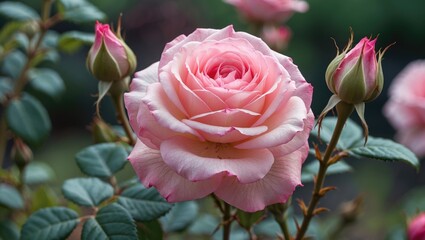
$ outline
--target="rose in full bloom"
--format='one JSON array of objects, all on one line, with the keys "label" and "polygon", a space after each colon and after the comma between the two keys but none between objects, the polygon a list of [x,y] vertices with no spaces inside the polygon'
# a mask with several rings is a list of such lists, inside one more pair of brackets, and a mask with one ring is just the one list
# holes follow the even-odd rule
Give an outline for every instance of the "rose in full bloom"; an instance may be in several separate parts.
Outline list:
[{"label": "rose in full bloom", "polygon": [[236,207],[246,211],[258,211],[273,203],[285,202],[292,194],[296,186],[300,185],[301,166],[308,153],[307,139],[315,119],[310,108],[312,97],[312,89],[290,58],[273,51],[260,39],[243,32],[236,32],[229,26],[221,30],[207,29],[199,29],[187,36],[181,35],[165,46],[160,61],[137,73],[130,86],[130,92],[125,95],[125,101],[131,124],[139,139],[129,157],[130,162],[144,185],[148,187],[153,186],[170,202],[182,201],[201,198],[213,193],[219,198]]},{"label": "rose in full bloom", "polygon": [[276,22],[280,22],[285,20],[289,18],[295,12],[306,12],[308,9],[308,3],[304,1],[300,0],[223,0],[230,4],[235,6],[242,14],[247,19],[252,21],[269,23]]},{"label": "rose in full bloom", "polygon": [[411,240],[424,240],[425,238],[425,213],[420,213],[422,214],[417,215],[414,219],[409,222],[407,231],[408,239]]},{"label": "rose in full bloom", "polygon": [[408,147],[419,156],[425,156],[425,60],[418,60],[411,63],[395,77],[389,90],[389,99],[384,108],[384,114],[397,131],[396,138],[397,140]]},{"label": "rose in full bloom", "polygon": [[[354,104],[371,101],[381,94],[384,82],[381,63],[383,53],[379,52],[378,60],[375,51],[375,47],[376,39],[371,40],[365,37],[350,51],[349,46],[331,62],[326,72],[326,82],[329,89],[344,102]],[[351,45],[351,39],[349,45]]]},{"label": "rose in full bloom", "polygon": [[132,51],[122,39],[119,33],[117,35],[113,32],[111,30],[109,25],[96,22],[95,29],[95,39],[94,43],[89,51],[87,59],[87,66],[90,71],[98,80],[107,82],[118,81],[131,75],[134,71],[136,67],[136,57]]}]

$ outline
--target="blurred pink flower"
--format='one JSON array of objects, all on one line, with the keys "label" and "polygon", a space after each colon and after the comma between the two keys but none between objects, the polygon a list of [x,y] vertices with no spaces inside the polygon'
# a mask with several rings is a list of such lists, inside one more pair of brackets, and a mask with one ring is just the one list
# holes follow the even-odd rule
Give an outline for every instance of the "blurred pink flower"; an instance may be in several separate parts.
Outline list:
[{"label": "blurred pink flower", "polygon": [[425,240],[425,213],[422,213],[418,215],[413,219],[409,222],[407,231],[408,237],[409,240]]},{"label": "blurred pink flower", "polygon": [[277,51],[279,51],[284,50],[287,46],[291,37],[291,31],[288,27],[284,26],[267,25],[262,28],[261,37],[271,48]]},{"label": "blurred pink flower", "polygon": [[290,58],[273,51],[260,39],[243,32],[236,32],[229,26],[221,30],[207,29],[199,29],[187,36],[181,35],[165,46],[160,61],[137,73],[130,86],[131,91],[124,96],[131,124],[138,137],[138,141],[129,157],[130,162],[144,185],[148,187],[153,186],[170,202],[184,201],[201,198],[213,193],[219,198],[236,207],[246,211],[258,211],[273,203],[284,202],[291,196],[296,186],[300,185],[301,167],[308,153],[308,136],[314,121],[314,117],[310,108],[312,97],[312,89]]},{"label": "blurred pink flower", "polygon": [[419,60],[411,63],[407,66],[395,77],[389,90],[389,99],[384,108],[384,114],[397,131],[396,140],[408,147],[419,156],[425,156],[425,60]]},{"label": "blurred pink flower", "polygon": [[295,12],[306,12],[308,9],[308,3],[304,1],[300,0],[223,0],[230,4],[235,6],[248,20],[258,22],[267,22],[265,23],[280,22],[286,20]]}]

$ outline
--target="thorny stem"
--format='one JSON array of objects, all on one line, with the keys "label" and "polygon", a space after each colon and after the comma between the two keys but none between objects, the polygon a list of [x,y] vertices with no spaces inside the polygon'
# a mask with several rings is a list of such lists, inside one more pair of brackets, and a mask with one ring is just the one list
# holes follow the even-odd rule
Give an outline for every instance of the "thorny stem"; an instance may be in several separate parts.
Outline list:
[{"label": "thorny stem", "polygon": [[314,186],[313,194],[308,207],[307,212],[299,229],[296,236],[295,240],[301,240],[305,234],[308,228],[309,224],[311,220],[314,215],[314,211],[319,201],[323,196],[320,192],[323,186],[326,174],[327,169],[329,166],[329,160],[336,146],[343,129],[345,123],[348,118],[354,110],[354,106],[343,102],[339,102],[336,107],[338,115],[338,119],[331,139],[326,149],[323,157],[320,161],[320,166]]},{"label": "thorny stem", "polygon": [[118,122],[122,125],[127,136],[129,140],[129,144],[133,146],[135,145],[135,140],[133,137],[133,132],[128,120],[125,110],[124,106],[123,93],[120,94],[115,96],[113,94],[112,99],[116,112]]}]

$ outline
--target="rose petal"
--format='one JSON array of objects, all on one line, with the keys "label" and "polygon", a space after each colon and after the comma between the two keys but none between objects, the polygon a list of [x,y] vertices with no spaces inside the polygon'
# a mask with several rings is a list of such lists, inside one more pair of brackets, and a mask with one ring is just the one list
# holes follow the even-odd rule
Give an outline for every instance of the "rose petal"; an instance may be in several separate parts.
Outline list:
[{"label": "rose petal", "polygon": [[[314,116],[311,110],[310,110],[308,114],[307,119],[304,120],[304,130],[296,134],[295,137],[288,142],[284,144],[278,145],[279,146],[269,148],[269,149],[273,154],[276,157],[280,157],[288,154],[292,152],[297,150],[305,145],[308,140],[310,132],[314,125]],[[305,153],[308,154],[308,152]]]},{"label": "rose petal", "polygon": [[297,186],[301,185],[301,166],[304,159],[304,152],[308,151],[308,146],[304,146],[299,150],[276,159],[270,170],[264,178],[255,182],[246,184],[241,183],[236,177],[225,177],[219,187],[214,193],[221,199],[234,206],[244,211],[251,212],[262,210],[268,205],[276,203],[284,203],[290,197]]},{"label": "rose petal", "polygon": [[190,120],[196,121],[202,123],[208,124],[216,126],[230,127],[234,126],[241,127],[248,127],[252,126],[255,121],[261,114],[242,109],[221,109],[221,110],[210,112],[192,117]]},{"label": "rose petal", "polygon": [[289,99],[284,106],[281,106],[280,110],[273,115],[267,122],[266,126],[270,126],[270,130],[262,135],[237,145],[234,147],[241,149],[246,149],[270,147],[274,147],[283,144],[287,143],[295,137],[297,133],[302,132],[305,128],[304,123],[304,119],[306,119],[307,113],[307,109],[305,108],[305,104],[301,98],[294,96]]},{"label": "rose petal", "polygon": [[[148,90],[146,96],[142,100],[143,104],[145,104],[159,125],[165,128],[169,131],[173,131],[177,133],[190,134],[199,137],[202,141],[202,138],[196,131],[179,120],[185,117],[183,113],[179,111],[166,95],[160,83],[156,83],[149,85]],[[147,116],[146,112],[139,117],[139,124],[143,125],[143,118]],[[150,126],[147,130],[158,131]]]},{"label": "rose petal", "polygon": [[191,200],[201,198],[207,196],[217,188],[221,182],[222,176],[217,175],[203,181],[192,182],[184,178],[176,173],[162,161],[159,151],[151,149],[145,146],[141,141],[137,141],[136,145],[128,158],[141,181],[146,187],[154,186],[165,199],[170,202],[175,202]]},{"label": "rose petal", "polygon": [[263,126],[250,127],[246,128],[236,127],[231,126],[229,127],[224,127],[201,123],[197,121],[188,120],[183,118],[182,122],[194,129],[198,131],[201,136],[205,139],[211,142],[226,143],[232,143],[244,140],[251,136],[256,136],[261,134],[267,131],[268,127],[263,125]]},{"label": "rose petal", "polygon": [[230,145],[196,141],[182,137],[177,137],[161,142],[160,152],[164,162],[171,168],[179,174],[191,181],[196,181],[205,180],[220,174],[224,173],[228,176],[235,176],[241,183],[248,183],[256,181],[264,177],[270,169],[274,161],[274,158],[270,151],[266,149],[244,150],[235,149]]}]

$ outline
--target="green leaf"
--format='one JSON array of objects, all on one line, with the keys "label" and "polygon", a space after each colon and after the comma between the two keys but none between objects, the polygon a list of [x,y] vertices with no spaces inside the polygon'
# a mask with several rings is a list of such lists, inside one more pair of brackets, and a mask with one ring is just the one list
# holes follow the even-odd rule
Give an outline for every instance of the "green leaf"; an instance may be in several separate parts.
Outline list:
[{"label": "green leaf", "polygon": [[139,239],[142,240],[153,240],[164,239],[163,234],[162,228],[160,222],[157,220],[152,220],[154,221],[150,221],[141,223],[137,223],[138,235]]},{"label": "green leaf", "polygon": [[[337,149],[344,150],[349,148],[358,142],[363,139],[363,133],[362,128],[355,123],[355,122],[350,119],[348,119],[341,134],[340,138],[337,145]],[[333,131],[337,121],[337,117],[326,117],[322,122],[320,134],[320,139],[326,143],[329,143],[333,133]],[[310,133],[317,138],[318,136],[318,125]]]},{"label": "green leaf", "polygon": [[113,203],[102,208],[97,214],[95,218],[91,218],[87,220],[84,224],[81,238],[82,240],[103,239],[108,239],[112,240],[119,239],[124,239],[129,240],[133,239],[137,240],[136,226],[130,214],[124,208],[117,204]]},{"label": "green leaf", "polygon": [[18,191],[13,187],[9,185],[2,183],[0,183],[0,204],[12,209],[23,209],[24,207],[24,203],[23,199]]},{"label": "green leaf", "polygon": [[127,162],[126,159],[128,155],[126,149],[123,145],[114,143],[102,143],[88,147],[77,153],[76,158],[77,164],[81,170],[81,171],[90,176],[99,177],[111,177],[115,173],[124,167]]},{"label": "green leaf", "polygon": [[[317,175],[320,165],[319,161],[314,161],[304,166],[302,172],[301,178],[303,183],[313,181],[315,175]],[[352,171],[352,167],[343,161],[341,160],[336,163],[330,166],[327,170],[326,175],[330,175],[348,172]]]},{"label": "green leaf", "polygon": [[31,212],[34,212],[40,209],[55,206],[59,204],[59,199],[55,192],[52,188],[51,188],[46,185],[41,185],[32,193],[31,197]]},{"label": "green leaf", "polygon": [[71,31],[69,32],[63,33],[59,39],[59,49],[63,51],[68,53],[72,53],[76,51],[81,47],[84,45],[89,45],[93,44],[95,37],[96,36],[92,33],[87,33],[76,31]]},{"label": "green leaf", "polygon": [[106,15],[93,5],[85,0],[61,0],[57,2],[59,3],[58,8],[60,13],[63,14],[64,20],[66,20],[77,23],[89,22],[93,22],[97,20],[102,20],[106,19]]},{"label": "green leaf", "polygon": [[35,10],[24,4],[19,2],[15,2],[8,1],[0,3],[0,14],[9,18],[22,21],[34,19],[38,19],[40,18],[38,14]]},{"label": "green leaf", "polygon": [[0,33],[0,44],[2,45],[7,42],[12,38],[14,34],[20,30],[24,23],[23,22],[11,21],[13,22],[8,22],[1,28]]},{"label": "green leaf", "polygon": [[14,79],[18,78],[26,62],[26,56],[21,52],[17,50],[12,52],[4,59],[4,61],[2,67],[2,71],[6,74]]},{"label": "green leaf", "polygon": [[171,209],[172,205],[167,202],[158,192],[156,189],[152,188],[147,189],[139,183],[123,191],[121,195],[118,199],[118,203],[128,210],[136,221],[150,221],[158,218],[164,215]]},{"label": "green leaf", "polygon": [[6,95],[12,92],[13,90],[12,83],[10,79],[5,77],[0,77],[0,102],[2,102],[6,99]]},{"label": "green leaf", "polygon": [[40,143],[43,139],[47,137],[51,129],[51,124],[50,119],[46,110],[40,102],[35,98],[28,94],[23,94],[20,99],[13,99],[7,107],[6,110],[6,117],[7,123],[9,127],[16,135],[20,137],[26,142],[32,145],[36,145]]},{"label": "green leaf", "polygon": [[0,239],[7,240],[18,240],[19,238],[19,230],[17,226],[13,222],[6,220],[0,222]]},{"label": "green leaf", "polygon": [[198,235],[211,236],[214,232],[214,231],[220,223],[219,219],[209,214],[204,214],[200,216],[199,216],[188,229],[189,233],[190,233],[194,235]]},{"label": "green leaf", "polygon": [[57,100],[65,91],[65,85],[62,79],[59,74],[55,71],[47,68],[40,68],[38,69],[31,69],[28,74],[30,81],[31,87],[36,90],[49,96]]},{"label": "green leaf", "polygon": [[408,217],[412,217],[416,215],[420,212],[421,212],[425,211],[425,204],[424,206],[425,198],[425,187],[419,187],[409,191],[403,198],[402,205],[403,213]]},{"label": "green leaf", "polygon": [[407,163],[418,169],[420,164],[418,159],[413,152],[408,149],[402,145],[388,139],[369,137],[368,143],[364,146],[362,142],[359,143],[349,149],[348,150],[349,155],[359,158],[365,158],[381,160],[388,161],[398,161]]},{"label": "green leaf", "polygon": [[77,178],[73,179],[66,180],[62,187],[62,191],[65,197],[69,200],[81,206],[98,206],[102,202],[107,199],[112,197],[114,193],[113,187],[97,178]]},{"label": "green leaf", "polygon": [[79,221],[78,216],[76,212],[68,208],[62,207],[53,207],[39,210],[30,216],[27,221],[23,226],[21,234],[21,240],[26,240],[41,239],[45,240],[56,239],[66,239],[74,229],[77,225]]},{"label": "green leaf", "polygon": [[50,182],[54,180],[56,176],[54,170],[47,164],[43,162],[32,162],[26,166],[24,172],[24,182],[29,185],[43,184],[44,183]]},{"label": "green leaf", "polygon": [[172,232],[181,231],[188,227],[191,223],[195,220],[198,213],[198,206],[196,202],[192,201],[188,201],[186,202],[182,202],[176,203],[169,213],[164,216],[165,217],[160,218],[160,222],[163,224],[163,228],[165,232]]},{"label": "green leaf", "polygon": [[236,213],[238,224],[239,222],[240,226],[248,230],[250,230],[252,227],[254,225],[260,221],[264,216],[264,211],[259,211],[251,213],[242,211],[243,210],[238,209]]}]

